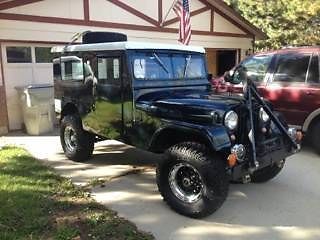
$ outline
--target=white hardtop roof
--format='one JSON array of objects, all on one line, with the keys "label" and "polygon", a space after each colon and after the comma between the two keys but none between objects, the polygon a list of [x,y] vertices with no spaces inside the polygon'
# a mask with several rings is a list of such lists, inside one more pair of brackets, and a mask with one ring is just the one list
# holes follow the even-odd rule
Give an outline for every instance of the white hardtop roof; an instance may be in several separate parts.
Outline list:
[{"label": "white hardtop roof", "polygon": [[51,53],[74,52],[95,51],[116,50],[139,49],[147,49],[168,50],[172,50],[187,51],[192,52],[205,53],[205,49],[203,47],[195,46],[190,46],[175,44],[152,43],[142,42],[124,41],[126,42],[117,42],[103,43],[85,44],[81,44],[65,46],[56,46],[51,49]]}]

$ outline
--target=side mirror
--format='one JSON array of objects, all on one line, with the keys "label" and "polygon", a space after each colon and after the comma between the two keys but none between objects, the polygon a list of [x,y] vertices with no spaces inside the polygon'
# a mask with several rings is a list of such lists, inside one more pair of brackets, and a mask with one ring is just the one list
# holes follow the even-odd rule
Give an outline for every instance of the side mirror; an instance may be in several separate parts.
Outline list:
[{"label": "side mirror", "polygon": [[207,78],[209,82],[211,82],[213,77],[213,74],[209,73],[208,72]]}]

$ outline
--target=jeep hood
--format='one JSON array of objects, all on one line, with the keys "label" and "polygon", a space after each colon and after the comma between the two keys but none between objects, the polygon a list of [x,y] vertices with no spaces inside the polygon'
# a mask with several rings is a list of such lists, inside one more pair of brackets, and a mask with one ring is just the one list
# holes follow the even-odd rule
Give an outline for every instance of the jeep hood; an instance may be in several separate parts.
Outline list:
[{"label": "jeep hood", "polygon": [[207,90],[205,91],[183,90],[171,90],[169,91],[164,91],[154,92],[143,95],[137,99],[136,104],[137,108],[148,112],[153,115],[164,118],[179,119],[186,121],[203,121],[212,123],[213,114],[218,118],[222,118],[225,112],[235,108],[235,107],[244,103],[244,99],[241,97],[235,97],[216,95],[211,91]]}]

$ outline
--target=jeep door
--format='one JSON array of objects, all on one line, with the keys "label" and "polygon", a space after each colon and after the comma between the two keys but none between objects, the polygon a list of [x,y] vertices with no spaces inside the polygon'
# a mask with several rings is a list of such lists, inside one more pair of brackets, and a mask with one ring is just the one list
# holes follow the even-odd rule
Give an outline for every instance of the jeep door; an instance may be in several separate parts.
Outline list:
[{"label": "jeep door", "polygon": [[90,71],[88,71],[88,67],[82,62],[81,56],[73,55],[63,56],[59,58],[54,59],[54,79],[55,101],[55,107],[57,113],[61,113],[61,110],[65,105],[70,104],[74,105],[78,110],[81,116],[85,115],[89,110],[93,102],[93,98],[91,92],[92,86],[84,80],[90,75]]},{"label": "jeep door", "polygon": [[85,61],[94,69],[95,75],[95,85],[92,93],[95,97],[95,103],[91,111],[83,120],[85,127],[99,135],[111,139],[121,139],[123,132],[122,109],[122,57],[120,53],[111,53],[99,55],[99,53],[93,57],[87,57]]},{"label": "jeep door", "polygon": [[[295,52],[293,53],[285,53],[279,54],[278,53],[273,75],[270,82],[268,84],[266,90],[266,98],[272,102],[276,110],[282,112],[289,124],[301,126],[311,110],[313,104],[310,105],[311,95],[311,91],[307,83],[309,66],[315,64],[311,53],[303,53]],[[310,73],[309,78],[311,79],[315,73]]]}]

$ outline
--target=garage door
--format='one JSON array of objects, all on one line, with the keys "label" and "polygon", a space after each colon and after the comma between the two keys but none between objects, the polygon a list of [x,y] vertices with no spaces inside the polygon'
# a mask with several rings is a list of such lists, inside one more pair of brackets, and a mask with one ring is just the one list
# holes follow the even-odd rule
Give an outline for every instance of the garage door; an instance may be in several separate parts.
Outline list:
[{"label": "garage door", "polygon": [[6,89],[6,94],[8,111],[9,125],[9,129],[12,130],[21,129],[23,121],[22,118],[18,95],[14,87],[36,83],[53,83],[52,64],[51,62],[52,58],[50,52],[51,45],[46,45],[15,44],[11,43],[9,44],[2,44],[2,55],[4,71],[4,78]]}]

